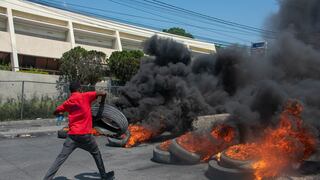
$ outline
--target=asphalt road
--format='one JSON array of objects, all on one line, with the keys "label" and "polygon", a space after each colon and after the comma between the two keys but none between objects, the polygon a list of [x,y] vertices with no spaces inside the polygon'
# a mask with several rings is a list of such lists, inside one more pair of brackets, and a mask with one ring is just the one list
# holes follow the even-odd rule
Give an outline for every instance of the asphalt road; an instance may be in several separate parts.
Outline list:
[{"label": "asphalt road", "polygon": [[[97,141],[104,160],[107,171],[115,170],[116,180],[208,180],[204,175],[207,168],[207,164],[202,164],[190,166],[161,164],[151,161],[152,155],[153,144],[145,144],[138,147],[128,149],[122,148],[114,148],[105,146],[106,140],[102,137],[97,137]],[[64,140],[56,138],[56,134],[37,137],[32,137],[8,139],[0,139],[0,180],[41,180],[48,169],[60,151]],[[69,179],[82,180],[95,180],[99,179],[98,172],[93,159],[90,154],[80,149],[76,149],[71,155],[56,174],[55,180],[65,180]]]}]

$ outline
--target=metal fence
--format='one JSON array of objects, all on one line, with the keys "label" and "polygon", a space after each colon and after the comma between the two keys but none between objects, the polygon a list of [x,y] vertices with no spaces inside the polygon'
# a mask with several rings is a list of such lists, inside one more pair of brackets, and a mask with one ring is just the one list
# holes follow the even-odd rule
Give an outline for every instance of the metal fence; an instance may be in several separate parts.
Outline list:
[{"label": "metal fence", "polygon": [[[26,119],[49,118],[53,117],[52,113],[58,105],[62,103],[69,95],[68,84],[50,83],[46,82],[28,81],[0,81],[0,121]],[[107,92],[106,104],[114,100],[119,96],[119,86],[81,86],[84,91],[96,89],[95,90],[99,91],[103,91]]]}]

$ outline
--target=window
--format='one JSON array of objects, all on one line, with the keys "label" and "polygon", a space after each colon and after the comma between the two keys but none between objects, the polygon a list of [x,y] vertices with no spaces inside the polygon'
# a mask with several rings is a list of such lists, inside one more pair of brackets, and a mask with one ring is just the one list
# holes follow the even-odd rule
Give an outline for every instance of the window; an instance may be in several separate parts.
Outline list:
[{"label": "window", "polygon": [[143,50],[143,45],[142,41],[137,41],[133,40],[123,39],[121,37],[121,41],[122,49],[125,50]]},{"label": "window", "polygon": [[57,59],[41,57],[30,56],[26,55],[20,55],[18,56],[19,60],[19,65],[21,69],[25,69],[34,68],[49,72],[49,74],[57,74],[57,73],[59,69],[59,63]]},{"label": "window", "polygon": [[28,24],[25,22],[16,22],[14,23],[15,29],[15,33],[20,34],[31,36],[39,37],[42,38],[51,39],[55,40],[66,41],[67,37],[67,32],[69,32],[65,29],[61,29],[52,27],[45,27],[44,25],[36,24],[38,25],[32,24],[33,23]]},{"label": "window", "polygon": [[99,34],[82,32],[75,30],[74,35],[75,33],[75,43],[80,44],[95,46],[100,47],[113,49],[114,47],[115,42],[115,38],[111,36],[107,36],[101,35]]},{"label": "window", "polygon": [[0,17],[0,31],[7,31],[7,19],[5,18]]}]

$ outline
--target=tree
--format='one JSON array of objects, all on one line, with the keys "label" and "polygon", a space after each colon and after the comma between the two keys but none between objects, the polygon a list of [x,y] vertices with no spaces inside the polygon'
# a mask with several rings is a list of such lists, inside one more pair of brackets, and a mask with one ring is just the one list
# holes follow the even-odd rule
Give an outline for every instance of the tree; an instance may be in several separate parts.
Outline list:
[{"label": "tree", "polygon": [[82,84],[93,86],[102,79],[105,73],[105,69],[102,64],[102,63],[106,61],[106,56],[103,52],[93,51],[88,51],[81,47],[76,47],[66,52],[65,52],[60,60],[60,66],[59,70],[61,74],[59,78],[59,82],[64,83],[68,83],[74,81],[78,81]]},{"label": "tree", "polygon": [[140,62],[140,58],[144,56],[143,52],[139,50],[128,51],[124,50],[125,51],[117,51],[113,52],[108,60],[108,65],[110,69],[111,74],[114,76],[123,84],[128,81],[132,78],[132,76],[136,74],[139,68]]},{"label": "tree", "polygon": [[174,34],[187,37],[191,38],[195,38],[194,37],[192,34],[188,33],[182,28],[176,27],[175,27],[168,29],[164,29],[163,32],[170,33],[170,34]]}]

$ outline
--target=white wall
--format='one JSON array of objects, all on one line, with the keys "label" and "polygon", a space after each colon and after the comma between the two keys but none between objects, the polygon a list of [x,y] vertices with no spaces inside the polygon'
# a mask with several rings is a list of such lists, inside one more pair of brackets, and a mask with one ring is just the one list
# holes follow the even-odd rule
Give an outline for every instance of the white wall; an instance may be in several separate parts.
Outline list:
[{"label": "white wall", "polygon": [[16,34],[16,38],[17,50],[18,54],[37,56],[51,58],[55,58],[60,59],[63,53],[70,50],[72,45],[68,42],[59,41],[35,37],[28,36],[24,35]]},{"label": "white wall", "polygon": [[11,45],[10,34],[7,32],[0,31],[0,51],[9,52],[13,51],[11,49]]},{"label": "white wall", "polygon": [[[17,98],[17,96],[21,94],[22,88],[22,83],[20,82],[1,82],[2,81],[32,81],[45,82],[54,83],[58,80],[58,76],[52,75],[45,75],[26,73],[18,72],[4,71],[0,70],[0,92],[0,97],[5,98]],[[33,93],[39,96],[46,95],[53,97],[59,94],[55,87],[57,85],[53,84],[35,83],[25,82],[24,87],[24,92],[27,97],[32,97]]]}]

